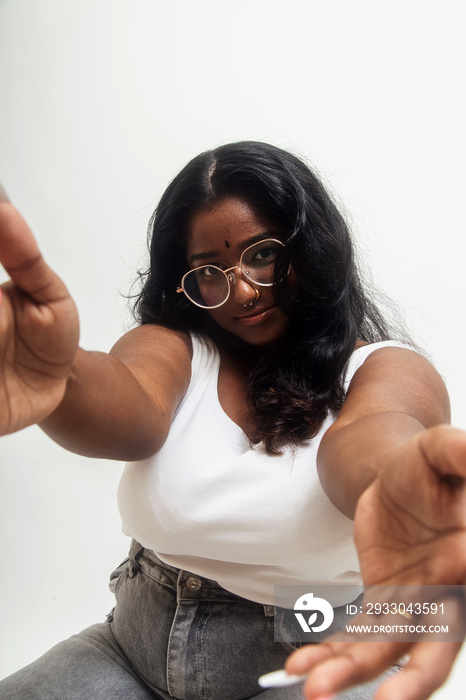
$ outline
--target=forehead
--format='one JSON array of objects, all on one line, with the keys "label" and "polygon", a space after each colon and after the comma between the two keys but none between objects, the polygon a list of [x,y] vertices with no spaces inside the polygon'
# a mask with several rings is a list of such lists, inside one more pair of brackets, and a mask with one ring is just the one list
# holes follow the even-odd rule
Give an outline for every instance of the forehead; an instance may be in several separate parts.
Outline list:
[{"label": "forehead", "polygon": [[198,255],[205,251],[225,251],[228,247],[235,251],[241,250],[243,246],[251,237],[264,233],[278,233],[279,229],[273,222],[257,213],[250,204],[243,200],[236,198],[227,198],[210,207],[199,210],[192,216],[186,238],[186,249],[188,259],[193,255]]}]

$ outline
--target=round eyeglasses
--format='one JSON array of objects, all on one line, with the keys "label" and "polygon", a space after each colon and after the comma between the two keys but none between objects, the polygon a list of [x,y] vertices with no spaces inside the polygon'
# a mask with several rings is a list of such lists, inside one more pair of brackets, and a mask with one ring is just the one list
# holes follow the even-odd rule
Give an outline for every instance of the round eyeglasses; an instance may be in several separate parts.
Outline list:
[{"label": "round eyeglasses", "polygon": [[281,241],[274,239],[265,239],[250,246],[243,251],[239,263],[233,267],[224,270],[215,265],[203,265],[187,272],[183,277],[177,291],[179,293],[183,292],[191,302],[202,308],[213,309],[221,306],[229,299],[231,288],[231,283],[236,284],[235,270],[239,267],[247,282],[261,286],[272,286],[275,264],[284,246]]}]

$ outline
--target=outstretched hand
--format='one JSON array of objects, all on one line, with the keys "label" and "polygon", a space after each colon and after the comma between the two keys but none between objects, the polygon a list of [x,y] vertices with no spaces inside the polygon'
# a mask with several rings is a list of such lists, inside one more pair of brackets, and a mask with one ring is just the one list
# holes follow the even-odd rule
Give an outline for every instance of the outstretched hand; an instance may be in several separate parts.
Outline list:
[{"label": "outstretched hand", "polygon": [[67,380],[77,349],[79,333],[78,314],[74,303],[61,279],[48,267],[41,255],[36,242],[28,226],[17,210],[10,203],[4,191],[0,188],[0,261],[11,279],[0,287],[0,435],[13,432],[44,419],[57,407],[64,395]]},{"label": "outstretched hand", "polygon": [[[442,585],[451,586],[466,585],[466,433],[447,426],[437,426],[417,435],[401,448],[387,458],[386,465],[377,478],[360,498],[355,517],[355,540],[359,555],[363,580],[366,585],[396,586],[397,594],[406,586],[407,595],[412,586]],[[355,642],[343,633],[337,633],[321,644],[305,646],[290,656],[286,668],[292,674],[309,673],[304,688],[306,699],[331,696],[349,686],[365,682],[377,676],[407,653],[410,657],[403,670],[383,683],[376,696],[376,700],[425,700],[445,681],[461,645],[459,641],[434,641],[426,635],[413,642],[377,641],[362,632]],[[459,640],[465,633],[466,614],[464,600],[450,599],[449,610],[450,637]],[[364,614],[354,621],[368,621]],[[431,623],[428,616],[418,622]]]}]

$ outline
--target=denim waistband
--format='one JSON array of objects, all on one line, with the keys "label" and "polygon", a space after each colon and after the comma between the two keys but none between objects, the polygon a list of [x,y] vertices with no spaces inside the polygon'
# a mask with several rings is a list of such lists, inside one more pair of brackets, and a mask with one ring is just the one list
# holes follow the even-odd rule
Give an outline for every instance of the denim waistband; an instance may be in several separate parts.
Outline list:
[{"label": "denim waistband", "polygon": [[216,581],[203,577],[191,572],[176,568],[164,562],[151,550],[145,548],[133,539],[129,553],[128,574],[131,578],[138,569],[155,581],[175,591],[177,595],[177,602],[199,601],[229,603],[247,605],[255,607],[262,607],[265,617],[271,617],[275,615],[276,611],[274,606],[257,603],[247,600],[222,588]]}]

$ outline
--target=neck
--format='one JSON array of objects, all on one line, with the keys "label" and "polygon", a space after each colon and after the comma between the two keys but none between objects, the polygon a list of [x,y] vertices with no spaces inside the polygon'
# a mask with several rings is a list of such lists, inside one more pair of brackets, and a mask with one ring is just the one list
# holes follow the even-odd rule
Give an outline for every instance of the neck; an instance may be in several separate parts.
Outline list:
[{"label": "neck", "polygon": [[230,357],[248,373],[252,370],[268,351],[266,347],[250,345],[243,340],[234,335],[227,332],[222,329],[217,327],[211,335],[218,348],[221,355]]}]

